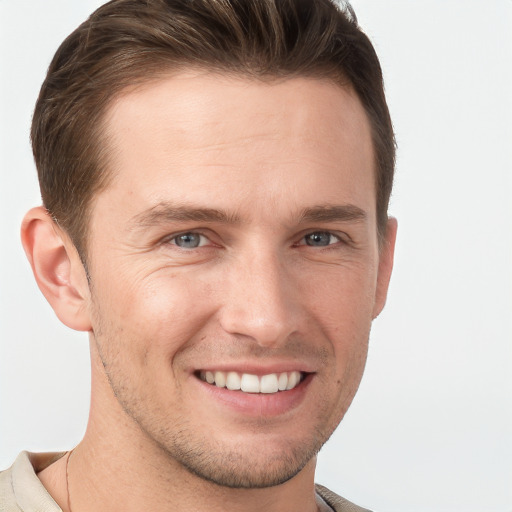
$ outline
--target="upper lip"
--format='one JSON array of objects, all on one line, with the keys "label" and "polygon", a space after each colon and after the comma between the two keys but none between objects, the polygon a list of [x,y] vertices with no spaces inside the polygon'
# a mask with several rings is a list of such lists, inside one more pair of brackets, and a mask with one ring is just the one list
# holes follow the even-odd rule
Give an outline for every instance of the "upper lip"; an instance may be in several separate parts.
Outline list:
[{"label": "upper lip", "polygon": [[298,371],[302,373],[314,373],[315,371],[313,367],[309,364],[301,362],[286,362],[263,364],[259,363],[259,364],[243,362],[244,363],[228,363],[224,362],[219,364],[211,363],[203,366],[199,366],[194,369],[193,373],[204,371],[208,371],[215,372],[215,371],[244,373],[261,376],[275,373],[277,374],[287,372]]}]

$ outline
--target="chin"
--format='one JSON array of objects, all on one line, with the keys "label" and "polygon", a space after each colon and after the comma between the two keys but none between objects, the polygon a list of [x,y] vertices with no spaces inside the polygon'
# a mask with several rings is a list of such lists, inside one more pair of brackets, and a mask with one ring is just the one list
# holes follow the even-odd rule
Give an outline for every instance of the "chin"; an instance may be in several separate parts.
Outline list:
[{"label": "chin", "polygon": [[172,452],[167,450],[170,456],[190,473],[202,479],[218,486],[236,489],[260,489],[272,487],[283,484],[294,477],[315,457],[323,442],[305,449],[304,445],[294,449],[288,446],[282,446],[278,450],[265,447],[259,450],[238,448],[238,450],[221,450],[215,451],[211,446],[205,446],[199,450],[190,449],[190,444],[183,450],[175,446]]}]

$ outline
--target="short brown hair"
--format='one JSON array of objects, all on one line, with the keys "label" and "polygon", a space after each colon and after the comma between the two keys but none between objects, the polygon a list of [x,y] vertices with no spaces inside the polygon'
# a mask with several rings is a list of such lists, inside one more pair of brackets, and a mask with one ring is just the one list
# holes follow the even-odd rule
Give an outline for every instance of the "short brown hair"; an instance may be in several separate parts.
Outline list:
[{"label": "short brown hair", "polygon": [[52,61],[38,98],[33,119],[31,138],[44,206],[58,223],[67,231],[85,263],[87,226],[91,200],[108,182],[108,146],[102,124],[106,109],[115,96],[128,86],[148,81],[175,70],[190,66],[264,79],[304,76],[329,79],[353,87],[361,101],[371,122],[375,156],[378,224],[380,235],[384,234],[395,163],[395,146],[393,130],[385,98],[380,64],[370,41],[360,29],[350,4],[339,7],[331,0],[112,0],[98,9],[63,42]]}]

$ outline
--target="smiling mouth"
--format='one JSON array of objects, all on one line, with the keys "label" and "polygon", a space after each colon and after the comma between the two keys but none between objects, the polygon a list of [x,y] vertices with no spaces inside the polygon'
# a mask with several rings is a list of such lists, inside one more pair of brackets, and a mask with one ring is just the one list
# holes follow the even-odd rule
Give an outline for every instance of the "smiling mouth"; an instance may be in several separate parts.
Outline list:
[{"label": "smiling mouth", "polygon": [[197,375],[203,381],[213,386],[234,391],[239,391],[247,393],[260,393],[269,394],[292,390],[300,384],[304,379],[306,374],[302,372],[296,371],[277,373],[273,373],[259,376],[254,374],[242,373],[231,371],[227,372],[221,371],[200,371]]}]

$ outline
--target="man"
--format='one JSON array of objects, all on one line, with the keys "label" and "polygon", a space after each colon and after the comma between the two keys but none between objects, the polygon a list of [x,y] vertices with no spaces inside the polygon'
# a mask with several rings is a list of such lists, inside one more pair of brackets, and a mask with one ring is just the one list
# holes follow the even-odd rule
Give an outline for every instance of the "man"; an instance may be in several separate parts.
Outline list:
[{"label": "man", "polygon": [[32,140],[44,206],[29,211],[22,225],[22,240],[39,286],[61,321],[71,328],[89,332],[92,370],[91,410],[86,435],[73,451],[62,454],[21,454],[11,469],[0,474],[1,511],[260,510],[271,511],[364,510],[314,484],[315,456],[348,410],[363,373],[371,322],[383,308],[392,267],[396,222],[386,216],[394,168],[394,142],[377,56],[350,9],[339,10],[328,0],[115,0],[101,7],[61,45],[51,65],[34,112]]}]

